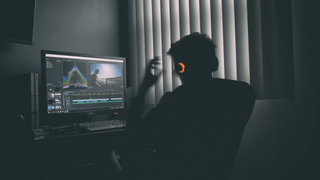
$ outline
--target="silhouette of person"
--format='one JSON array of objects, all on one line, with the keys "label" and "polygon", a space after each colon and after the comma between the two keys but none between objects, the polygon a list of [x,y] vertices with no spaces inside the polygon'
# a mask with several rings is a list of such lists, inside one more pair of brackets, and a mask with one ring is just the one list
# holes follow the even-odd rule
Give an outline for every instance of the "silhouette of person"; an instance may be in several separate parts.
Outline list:
[{"label": "silhouette of person", "polygon": [[151,74],[150,70],[155,69],[156,65],[160,63],[158,58],[152,59],[146,70],[146,74],[138,94],[134,99],[128,115],[126,128],[128,149],[132,155],[122,162],[124,172],[131,178],[150,179],[228,179],[242,136],[243,131],[251,115],[255,101],[255,93],[251,86],[244,82],[225,79],[213,78],[211,73],[218,69],[218,60],[215,54],[215,44],[206,34],[193,33],[172,44],[168,53],[174,61],[175,72],[179,75],[182,85],[170,92],[165,93],[161,99],[159,104],[142,118],[142,114],[145,101],[145,93],[157,80],[160,74],[156,75]]},{"label": "silhouette of person", "polygon": [[91,81],[91,86],[97,86],[101,87],[101,85],[97,82],[98,78],[97,74],[98,75],[99,74],[99,70],[97,68],[93,74],[92,74],[90,79]]}]

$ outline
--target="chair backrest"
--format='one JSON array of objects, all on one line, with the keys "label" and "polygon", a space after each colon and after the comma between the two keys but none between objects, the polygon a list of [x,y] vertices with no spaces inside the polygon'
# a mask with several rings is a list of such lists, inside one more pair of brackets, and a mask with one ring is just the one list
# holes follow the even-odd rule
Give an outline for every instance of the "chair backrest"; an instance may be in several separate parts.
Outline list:
[{"label": "chair backrest", "polygon": [[[176,123],[170,126],[171,129],[166,129],[159,138],[160,146],[167,148],[163,152],[169,152],[162,157],[169,157],[167,163],[164,163],[164,171],[168,171],[172,170],[171,174],[178,174],[184,178],[195,179],[193,178],[202,179],[228,179],[242,138],[243,131],[251,115],[255,100],[255,94],[252,88],[246,83],[228,80],[217,79],[205,87],[197,86],[184,87],[185,89],[177,89],[176,95],[178,104],[174,105],[179,107],[176,114],[170,114],[169,120]],[[170,132],[170,135],[165,135],[166,132]]]}]

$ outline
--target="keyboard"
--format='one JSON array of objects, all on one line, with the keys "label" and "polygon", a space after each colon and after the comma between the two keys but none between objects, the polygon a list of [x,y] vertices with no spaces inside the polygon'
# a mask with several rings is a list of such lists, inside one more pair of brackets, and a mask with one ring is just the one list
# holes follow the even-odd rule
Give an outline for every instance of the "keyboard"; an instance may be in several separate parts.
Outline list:
[{"label": "keyboard", "polygon": [[105,120],[105,121],[87,122],[79,123],[78,125],[81,127],[86,128],[90,131],[95,131],[111,129],[116,128],[121,128],[126,126],[126,122],[122,120]]}]

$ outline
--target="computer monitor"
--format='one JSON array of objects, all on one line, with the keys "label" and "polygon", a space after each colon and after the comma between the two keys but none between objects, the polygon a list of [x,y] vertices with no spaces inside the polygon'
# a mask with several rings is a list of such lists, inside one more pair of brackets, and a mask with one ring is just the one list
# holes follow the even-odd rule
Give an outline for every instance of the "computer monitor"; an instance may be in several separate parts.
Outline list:
[{"label": "computer monitor", "polygon": [[107,115],[116,112],[118,113],[124,110],[125,106],[125,93],[126,77],[125,58],[121,57],[116,57],[98,56],[75,53],[58,52],[50,51],[41,51],[42,71],[41,79],[42,83],[42,99],[41,104],[43,117],[40,117],[40,125],[44,122],[48,124],[71,123],[86,121],[98,114]]}]

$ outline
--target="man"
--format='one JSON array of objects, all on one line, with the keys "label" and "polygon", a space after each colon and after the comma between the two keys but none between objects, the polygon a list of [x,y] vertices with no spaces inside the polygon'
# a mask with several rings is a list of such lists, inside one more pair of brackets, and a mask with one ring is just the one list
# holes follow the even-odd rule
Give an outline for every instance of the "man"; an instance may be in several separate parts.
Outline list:
[{"label": "man", "polygon": [[[223,79],[213,78],[211,73],[218,69],[218,60],[215,54],[215,46],[212,40],[204,34],[192,33],[173,44],[168,52],[174,62],[175,71],[179,76],[183,84],[178,87],[172,92],[167,93],[161,98],[160,103],[145,116],[141,118],[145,101],[144,96],[147,91],[156,81],[159,75],[153,75],[149,72],[159,63],[158,59],[152,60],[146,71],[146,75],[140,88],[138,96],[134,98],[128,117],[127,124],[127,138],[130,150],[134,154],[135,158],[127,168],[131,177],[155,179],[228,179],[242,136],[244,128],[252,112],[255,100],[255,95],[253,90],[247,83],[236,81]],[[140,151],[146,149],[152,149],[152,151]]]},{"label": "man", "polygon": [[98,76],[97,75],[99,74],[99,70],[97,68],[94,73],[89,77],[91,77],[90,81],[91,79],[91,86],[96,86],[101,87],[101,86],[98,82]]}]

